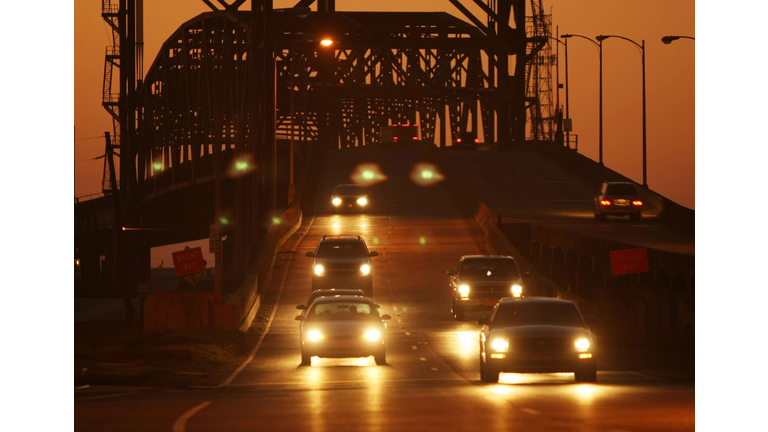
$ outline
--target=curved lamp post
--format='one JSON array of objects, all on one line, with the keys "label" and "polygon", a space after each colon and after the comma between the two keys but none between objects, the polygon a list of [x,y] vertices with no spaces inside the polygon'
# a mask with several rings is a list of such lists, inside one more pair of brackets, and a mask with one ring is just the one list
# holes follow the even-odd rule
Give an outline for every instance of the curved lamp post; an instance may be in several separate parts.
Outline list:
[{"label": "curved lamp post", "polygon": [[643,116],[642,124],[643,130],[643,145],[642,149],[643,159],[642,167],[643,175],[643,186],[647,188],[647,165],[646,150],[647,146],[646,123],[646,95],[645,62],[645,47],[644,40],[642,40],[642,45],[632,40],[622,36],[616,35],[600,35],[595,38],[601,42],[604,40],[612,37],[622,39],[632,43],[641,50],[642,72],[642,86],[643,98],[642,96]]},{"label": "curved lamp post", "polygon": [[682,38],[687,39],[695,40],[695,38],[694,37],[686,36],[665,36],[661,39],[664,44],[670,44],[671,42]]},{"label": "curved lamp post", "polygon": [[[599,164],[604,166],[603,159],[603,100],[602,93],[603,95],[602,76],[602,40],[598,38],[599,42],[585,36],[576,34],[565,34],[560,36],[566,40],[566,96],[568,93],[568,83],[567,52],[567,39],[573,37],[577,37],[585,39],[597,46],[599,51]],[[568,106],[566,101],[566,117],[569,118]]]}]

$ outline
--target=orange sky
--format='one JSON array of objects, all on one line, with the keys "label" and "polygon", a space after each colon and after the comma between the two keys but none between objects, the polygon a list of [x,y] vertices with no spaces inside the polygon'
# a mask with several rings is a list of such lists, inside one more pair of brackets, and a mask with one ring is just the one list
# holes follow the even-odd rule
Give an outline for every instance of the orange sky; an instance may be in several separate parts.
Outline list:
[{"label": "orange sky", "polygon": [[[695,174],[695,40],[680,40],[664,46],[660,37],[667,35],[695,36],[694,0],[544,0],[544,10],[553,15],[553,26],[559,27],[559,32],[581,34],[592,38],[600,34],[617,34],[646,44],[647,134],[648,184],[650,188],[687,207],[695,208],[694,178]],[[74,7],[74,118],[76,130],[75,155],[75,197],[101,192],[102,161],[86,161],[104,153],[104,138],[95,138],[111,130],[111,118],[101,106],[101,97],[105,48],[110,42],[110,30],[101,18],[101,1],[76,0]],[[604,162],[607,166],[642,183],[642,115],[641,58],[639,49],[628,42],[610,38],[603,43]],[[569,46],[570,115],[573,120],[573,133],[578,135],[580,152],[596,160],[598,152],[598,49],[585,40],[571,39]],[[209,9],[201,0],[145,0],[145,72],[149,69],[159,48],[168,36],[184,22]],[[337,0],[337,10],[443,11],[464,18],[447,0],[393,0],[377,3],[358,0]],[[296,1],[275,0],[275,7],[291,7]],[[565,81],[564,54],[561,49],[560,81]],[[482,16],[478,9],[468,0],[463,0],[465,6]],[[560,100],[565,103],[565,91],[561,89]],[[249,1],[241,9],[250,10]]]}]

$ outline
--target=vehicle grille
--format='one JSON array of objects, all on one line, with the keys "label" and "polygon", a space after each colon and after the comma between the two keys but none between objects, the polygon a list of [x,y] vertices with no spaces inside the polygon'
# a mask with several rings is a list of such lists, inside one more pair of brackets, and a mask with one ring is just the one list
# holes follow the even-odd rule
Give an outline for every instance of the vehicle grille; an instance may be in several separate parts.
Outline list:
[{"label": "vehicle grille", "polygon": [[548,352],[569,352],[574,351],[574,341],[569,338],[523,338],[521,339],[516,339],[510,343],[510,349],[516,352],[525,353]]},{"label": "vehicle grille", "polygon": [[469,298],[474,299],[495,298],[499,298],[511,296],[511,282],[510,284],[489,286],[488,285],[478,286],[474,286],[470,285]]},{"label": "vehicle grille", "polygon": [[327,263],[323,264],[327,274],[357,274],[360,270],[360,264],[349,265],[351,264],[339,264]]}]

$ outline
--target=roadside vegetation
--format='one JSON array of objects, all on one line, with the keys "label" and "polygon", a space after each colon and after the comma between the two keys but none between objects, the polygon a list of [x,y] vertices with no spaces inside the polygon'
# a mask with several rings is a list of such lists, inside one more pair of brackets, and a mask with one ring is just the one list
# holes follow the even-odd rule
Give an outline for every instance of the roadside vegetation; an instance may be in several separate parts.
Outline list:
[{"label": "roadside vegetation", "polygon": [[217,368],[230,362],[249,349],[245,334],[235,330],[215,329],[144,335],[139,329],[127,328],[125,324],[104,322],[100,323],[75,323],[74,348],[75,385],[115,385],[177,387],[204,383]]}]

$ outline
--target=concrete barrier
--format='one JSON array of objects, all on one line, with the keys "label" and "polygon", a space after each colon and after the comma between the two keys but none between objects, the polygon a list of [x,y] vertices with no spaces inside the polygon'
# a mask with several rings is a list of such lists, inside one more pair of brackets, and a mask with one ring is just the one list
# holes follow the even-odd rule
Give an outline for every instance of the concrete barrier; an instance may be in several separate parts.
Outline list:
[{"label": "concrete barrier", "polygon": [[[584,316],[599,318],[594,329],[596,333],[609,339],[637,342],[662,342],[671,340],[676,333],[694,331],[693,308],[686,305],[693,296],[693,281],[695,257],[647,248],[650,274],[612,277],[609,256],[609,251],[634,248],[638,246],[578,234],[566,230],[532,222],[505,224],[503,218],[483,203],[471,188],[462,171],[434,145],[424,149],[432,160],[448,177],[448,188],[457,203],[470,213],[484,232],[486,245],[498,254],[514,256],[521,270],[531,272],[523,278],[529,295],[541,295],[566,299],[576,302]],[[675,222],[693,230],[693,224],[687,219],[693,212],[683,208]],[[613,176],[603,177],[592,168],[588,167],[596,183],[606,180],[625,181],[629,179]],[[661,206],[670,214],[666,199],[657,195],[652,200],[652,205]]]}]

